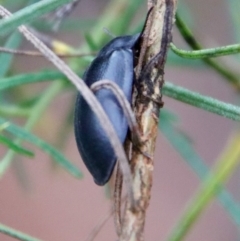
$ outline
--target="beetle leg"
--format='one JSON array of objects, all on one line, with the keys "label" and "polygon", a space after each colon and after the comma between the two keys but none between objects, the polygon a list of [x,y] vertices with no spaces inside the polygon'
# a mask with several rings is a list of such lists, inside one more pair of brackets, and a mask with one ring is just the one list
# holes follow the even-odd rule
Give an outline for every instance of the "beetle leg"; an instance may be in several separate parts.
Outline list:
[{"label": "beetle leg", "polygon": [[142,154],[144,156],[150,159],[153,159],[153,156],[152,156],[148,153],[142,150],[141,148],[142,147],[138,145],[133,143],[133,148],[138,150],[138,152]]},{"label": "beetle leg", "polygon": [[158,105],[159,108],[162,108],[164,106],[164,102],[159,98],[155,98],[148,95],[144,93],[142,93],[143,96],[149,99],[153,102]]},{"label": "beetle leg", "polygon": [[[113,204],[114,213],[115,217],[114,218],[115,226],[117,235],[120,236],[122,231],[122,217],[121,213],[122,209],[122,203],[127,200],[124,200],[126,199],[121,197],[122,195],[122,194],[123,175],[123,174],[118,161],[117,165],[116,176],[115,180],[114,195],[114,206]],[[128,134],[124,143],[124,149],[129,160],[131,159],[131,142],[129,138],[129,136]]]},{"label": "beetle leg", "polygon": [[94,92],[102,88],[110,89],[113,92],[117,99],[124,112],[125,117],[126,116],[130,130],[131,130],[133,142],[138,143],[136,144],[141,145],[141,140],[137,122],[135,117],[133,113],[130,105],[123,92],[119,87],[118,85],[111,81],[107,80],[100,80],[91,85],[90,89]]},{"label": "beetle leg", "polygon": [[119,163],[117,163],[117,168],[115,181],[114,194],[114,221],[117,235],[120,236],[121,232],[122,221],[121,218],[121,199],[122,187],[123,179],[122,172],[120,168]]},{"label": "beetle leg", "polygon": [[[146,157],[150,159],[153,159],[153,156],[152,156],[143,150],[142,146],[144,145],[145,141],[141,139],[141,143],[140,144],[135,142],[134,141],[132,138],[131,133],[129,132],[126,139],[125,144],[125,149],[124,147],[127,156],[130,161],[131,159],[131,152],[130,150],[134,149],[139,150],[137,151]],[[129,144],[128,145],[126,148],[126,144],[128,143],[130,143],[132,144],[130,149],[130,147]]]}]

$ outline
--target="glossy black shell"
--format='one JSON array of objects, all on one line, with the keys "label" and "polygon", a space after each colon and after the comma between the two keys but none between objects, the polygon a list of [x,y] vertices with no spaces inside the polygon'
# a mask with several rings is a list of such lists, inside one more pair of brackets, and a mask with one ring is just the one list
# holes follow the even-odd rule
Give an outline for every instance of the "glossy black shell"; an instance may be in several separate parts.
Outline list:
[{"label": "glossy black shell", "polygon": [[[74,126],[77,146],[83,160],[86,166],[93,177],[96,184],[100,185],[104,185],[110,178],[116,163],[116,156],[107,136],[101,126],[97,118],[81,95],[79,93],[76,100]],[[115,82],[123,91],[129,102],[131,101],[133,80],[134,78],[134,62],[133,49],[139,37],[139,34],[131,36],[124,36],[118,37],[109,42],[106,46],[102,48],[98,55],[91,64],[84,76],[84,80],[89,87],[94,83],[100,80],[106,79]],[[96,97],[102,106],[109,118],[120,140],[123,143],[126,137],[128,129],[128,124],[122,109],[113,93],[109,90],[105,89],[101,89],[95,92]]]}]

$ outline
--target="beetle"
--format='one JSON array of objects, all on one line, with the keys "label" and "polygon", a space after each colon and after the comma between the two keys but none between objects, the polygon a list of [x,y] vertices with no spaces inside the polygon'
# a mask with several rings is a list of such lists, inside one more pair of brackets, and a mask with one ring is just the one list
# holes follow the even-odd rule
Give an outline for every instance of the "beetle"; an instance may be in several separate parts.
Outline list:
[{"label": "beetle", "polygon": [[[103,185],[107,183],[110,178],[117,160],[115,153],[107,136],[101,126],[98,119],[84,99],[79,93],[76,100],[74,119],[74,127],[75,137],[78,149],[83,161],[88,169],[97,185]],[[132,97],[132,89],[134,78],[134,57],[137,44],[141,34],[136,34],[134,35],[121,36],[113,39],[102,48],[85,73],[83,78],[89,87],[93,84],[100,80],[106,79],[114,82],[120,87],[129,103]],[[122,144],[126,138],[128,130],[128,124],[122,108],[119,104],[114,94],[108,89],[101,89],[95,92],[96,97],[102,106],[113,126]]]}]

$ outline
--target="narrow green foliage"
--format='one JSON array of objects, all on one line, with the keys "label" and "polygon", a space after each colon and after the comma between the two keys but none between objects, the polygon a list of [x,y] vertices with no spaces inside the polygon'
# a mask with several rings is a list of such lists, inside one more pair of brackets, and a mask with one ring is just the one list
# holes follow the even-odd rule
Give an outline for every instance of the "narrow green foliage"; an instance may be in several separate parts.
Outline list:
[{"label": "narrow green foliage", "polygon": [[0,135],[0,144],[1,142],[4,146],[5,145],[14,151],[20,154],[30,157],[34,157],[34,153],[31,151],[29,151],[29,150],[22,147],[16,144],[10,139],[2,135]]},{"label": "narrow green foliage", "polygon": [[236,121],[240,121],[240,107],[217,100],[210,97],[204,96],[198,93],[191,91],[168,82],[166,82],[163,88],[163,94],[167,96],[191,105],[205,110]]},{"label": "narrow green foliage", "polygon": [[[161,112],[159,127],[161,131],[171,144],[175,150],[179,153],[188,166],[190,166],[200,179],[202,180],[209,175],[210,171],[205,162],[199,155],[196,151],[193,145],[185,135],[174,126],[174,123],[177,117],[172,113],[163,109]],[[228,213],[232,219],[236,224],[236,225],[240,226],[240,205],[236,202],[232,196],[223,186],[219,186],[219,193],[217,196],[219,201],[224,208]]]},{"label": "narrow green foliage", "polygon": [[[72,175],[78,178],[82,178],[82,174],[78,168],[73,165],[70,161],[65,158],[62,154],[49,144],[29,132],[18,126],[9,122],[8,123],[8,124],[4,130],[12,134],[17,137],[27,141],[37,146],[52,157],[53,159],[67,171]],[[0,118],[0,125],[6,123],[7,121],[2,118]]]},{"label": "narrow green foliage", "polygon": [[[5,76],[9,69],[10,69],[13,58],[13,55],[11,54],[4,53],[0,53],[0,78],[4,76]],[[20,34],[21,33],[15,32],[9,37],[4,47],[7,48],[16,49],[20,45],[22,38]]]},{"label": "narrow green foliage", "polygon": [[14,116],[25,117],[29,115],[31,110],[32,109],[24,108],[17,106],[5,104],[6,105],[0,105],[0,115],[5,116]]},{"label": "narrow green foliage", "polygon": [[239,42],[240,40],[240,32],[237,30],[239,30],[240,22],[240,16],[239,14],[240,4],[239,0],[228,0],[227,4],[226,4],[230,13],[229,15],[232,20],[231,27],[232,25],[233,34],[237,42]]},{"label": "narrow green foliage", "polygon": [[118,35],[122,35],[122,33],[126,32],[126,28],[128,31],[131,25],[130,24],[133,20],[133,16],[135,16],[140,7],[140,6],[144,4],[144,0],[131,0],[133,1],[128,1],[128,6],[127,6],[125,11],[121,13],[124,14],[116,21],[117,31],[115,27],[114,32],[114,33]]},{"label": "narrow green foliage", "polygon": [[24,24],[38,18],[43,15],[51,11],[64,4],[64,3],[68,3],[72,1],[70,0],[43,0],[36,3],[26,7],[20,10],[10,17],[9,18],[0,20],[0,35],[6,34],[15,29],[22,24]]},{"label": "narrow green foliage", "polygon": [[240,135],[233,137],[233,138],[227,147],[224,151],[221,157],[217,160],[217,164],[213,172],[208,175],[202,183],[196,194],[192,197],[190,202],[187,207],[179,221],[171,233],[168,241],[179,241],[183,240],[192,227],[214,197],[216,195],[221,191],[221,187],[238,167],[240,159],[240,144],[239,146]]},{"label": "narrow green foliage", "polygon": [[0,225],[0,232],[9,236],[17,239],[23,241],[42,241],[36,238],[32,237],[31,236],[16,230],[5,225],[1,224]]},{"label": "narrow green foliage", "polygon": [[85,38],[87,45],[88,43],[89,48],[91,51],[95,51],[99,50],[99,48],[95,42],[94,41],[91,34],[87,33],[85,33]]},{"label": "narrow green foliage", "polygon": [[[235,75],[233,72],[222,65],[211,59],[205,58],[204,57],[203,61],[213,69],[227,80],[236,88],[239,90],[240,88],[240,80],[239,76]],[[198,50],[203,49],[202,47],[195,38],[191,31],[180,16],[177,13],[176,15],[176,25],[181,34],[188,45],[194,50]]]},{"label": "narrow green foliage", "polygon": [[14,87],[20,86],[26,84],[40,82],[44,82],[52,80],[60,79],[64,79],[65,77],[63,74],[57,71],[56,71],[44,70],[46,71],[42,71],[34,73],[22,74],[9,77],[1,79],[0,91],[1,90],[3,90],[8,89]]},{"label": "narrow green foliage", "polygon": [[[56,161],[61,165],[69,172],[73,175],[77,177],[81,177],[81,172],[70,163],[63,155],[50,145],[33,135],[29,132],[39,119],[42,115],[42,114],[49,105],[49,104],[56,96],[65,86],[65,82],[61,81],[58,81],[53,83],[46,89],[33,107],[30,115],[24,127],[25,128],[21,128],[13,125],[9,127],[9,126],[5,129],[10,128],[9,132],[11,132],[21,139],[17,139],[15,143],[20,144],[21,140],[25,138],[26,139],[41,148],[47,153],[51,155],[54,159]],[[0,177],[4,174],[11,164],[15,153],[13,151],[9,150],[2,160],[0,164]],[[16,128],[15,132],[13,129]]]}]

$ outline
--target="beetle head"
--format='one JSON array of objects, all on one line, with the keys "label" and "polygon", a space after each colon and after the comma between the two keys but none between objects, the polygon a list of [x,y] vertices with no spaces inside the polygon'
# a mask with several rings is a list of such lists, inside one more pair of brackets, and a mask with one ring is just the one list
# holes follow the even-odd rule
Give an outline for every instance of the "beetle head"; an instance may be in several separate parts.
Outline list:
[{"label": "beetle head", "polygon": [[108,54],[118,49],[133,49],[138,40],[140,36],[140,34],[136,34],[134,35],[120,36],[113,39],[106,45],[102,48],[98,55],[99,56],[107,55]]}]

